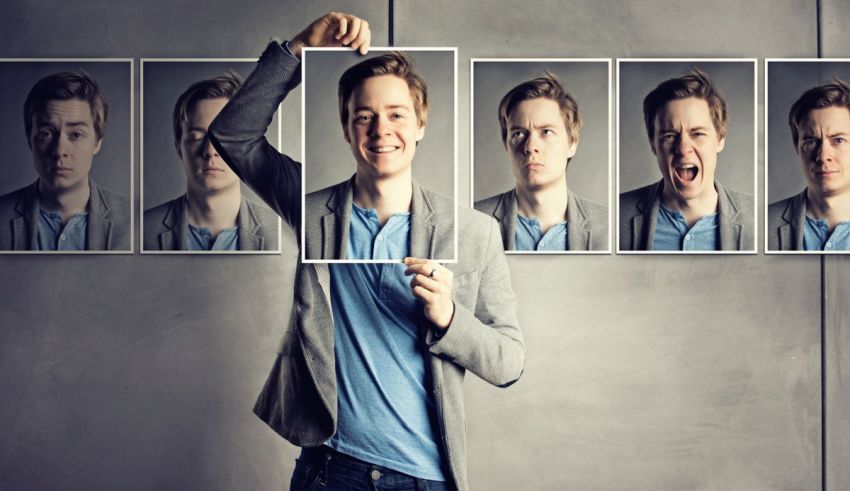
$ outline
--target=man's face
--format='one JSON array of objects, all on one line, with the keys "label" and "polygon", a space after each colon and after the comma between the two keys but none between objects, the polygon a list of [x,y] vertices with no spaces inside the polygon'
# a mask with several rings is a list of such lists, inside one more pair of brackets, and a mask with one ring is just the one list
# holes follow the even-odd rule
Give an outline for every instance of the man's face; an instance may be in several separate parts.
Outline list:
[{"label": "man's face", "polygon": [[101,140],[96,134],[90,104],[86,101],[76,99],[48,101],[42,113],[34,115],[29,143],[32,152],[34,166],[44,188],[59,192],[78,188],[86,183],[92,164],[93,157],[98,153],[101,147]]},{"label": "man's face", "polygon": [[518,186],[530,189],[542,189],[549,185],[561,182],[565,175],[568,161],[576,152],[578,141],[571,142],[560,109],[556,101],[544,97],[521,101],[509,115],[506,144],[513,166],[513,170]]},{"label": "man's face", "polygon": [[798,127],[799,136],[797,150],[802,166],[803,172],[808,182],[808,189],[822,197],[829,197],[850,191],[850,110],[843,107],[828,107],[810,111]]},{"label": "man's face", "polygon": [[344,131],[345,140],[349,143],[359,171],[375,178],[384,178],[400,174],[409,170],[415,153],[416,143],[424,137],[425,127],[419,124],[414,102],[406,81],[394,75],[382,75],[365,79],[352,93],[348,103],[349,119]]},{"label": "man's face", "polygon": [[187,180],[187,186],[189,190],[204,195],[212,194],[239,186],[239,179],[226,163],[222,160],[210,142],[207,132],[209,126],[215,117],[228,102],[228,98],[201,99],[188,111],[187,118],[182,124],[182,135],[179,143],[178,154],[181,159],[181,166]]},{"label": "man's face", "polygon": [[722,151],[725,144],[725,138],[720,138],[713,123],[708,103],[703,99],[692,97],[670,101],[658,111],[655,121],[655,139],[650,142],[664,180],[665,192],[679,199],[688,200],[697,198],[713,190],[717,160],[717,154]]}]

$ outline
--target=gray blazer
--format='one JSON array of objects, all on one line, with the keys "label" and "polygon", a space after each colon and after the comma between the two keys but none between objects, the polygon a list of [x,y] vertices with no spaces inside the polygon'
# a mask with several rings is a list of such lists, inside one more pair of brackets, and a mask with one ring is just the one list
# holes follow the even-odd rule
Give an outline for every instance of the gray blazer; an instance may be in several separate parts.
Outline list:
[{"label": "gray blazer", "polygon": [[[131,208],[128,198],[100,187],[89,177],[90,196],[87,208],[88,213],[86,233],[86,250],[107,250],[130,251],[130,227]],[[0,197],[0,250],[38,250],[38,180],[34,183]]]},{"label": "gray blazer", "polygon": [[[607,207],[593,202],[580,197],[568,189],[567,219],[568,223],[568,251],[603,251],[608,249],[608,241],[609,235],[608,226],[609,220]],[[499,224],[505,250],[515,250],[515,239],[517,215],[517,206],[516,189],[481,200],[475,203],[475,209],[494,217]]]},{"label": "gray blazer", "polygon": [[[347,259],[348,236],[353,199],[353,189],[354,177],[346,181],[306,195],[305,206],[307,211],[304,224],[305,230],[305,259]],[[414,180],[411,217],[409,253],[413,257],[441,259],[447,260],[454,259],[454,205],[451,199],[438,193],[423,188]]]},{"label": "gray blazer", "polygon": [[778,251],[784,251],[803,250],[803,240],[806,218],[806,205],[807,189],[804,189],[801,193],[769,205],[767,217],[768,228],[767,237],[767,250]]},{"label": "gray blazer", "polygon": [[[654,240],[655,227],[660,206],[663,186],[663,179],[653,184],[621,194],[619,198],[619,250],[651,250]],[[719,246],[721,251],[743,251],[754,250],[754,217],[755,213],[753,196],[735,192],[715,181],[715,188],[718,194],[719,231],[720,235]]]},{"label": "gray blazer", "polygon": [[[516,300],[510,284],[509,272],[497,225],[491,218],[462,206],[458,211],[462,235],[458,245],[459,262],[445,265],[454,272],[453,294],[455,311],[450,328],[438,339],[432,325],[421,314],[419,321],[423,350],[427,350],[427,363],[439,432],[436,436],[450,473],[449,477],[459,489],[467,489],[465,423],[462,379],[467,369],[494,385],[507,386],[517,380],[523,370],[525,350],[516,315]],[[329,265],[297,262],[293,309],[272,370],[254,407],[255,413],[288,441],[298,446],[319,446],[337,431],[337,395]],[[241,89],[210,126],[211,141],[225,161],[276,211],[297,228],[300,215],[301,164],[278,152],[265,139],[264,133],[282,99],[298,82],[299,60],[285,53],[278,43],[272,41]],[[412,237],[413,253],[434,257],[443,247],[434,241],[419,246]],[[450,226],[446,214],[435,213],[433,219],[439,228]]]},{"label": "gray blazer", "polygon": [[[187,199],[184,195],[145,211],[144,216],[143,249],[165,251],[188,250],[188,230]],[[274,250],[278,249],[278,222],[276,214],[263,205],[249,201],[243,195],[237,218],[238,233],[237,246],[239,251],[253,251]]]}]

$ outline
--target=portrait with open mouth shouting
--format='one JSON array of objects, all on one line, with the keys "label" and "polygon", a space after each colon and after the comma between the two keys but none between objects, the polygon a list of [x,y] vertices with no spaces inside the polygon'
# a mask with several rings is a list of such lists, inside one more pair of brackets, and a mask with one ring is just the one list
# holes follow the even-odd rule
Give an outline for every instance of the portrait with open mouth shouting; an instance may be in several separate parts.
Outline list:
[{"label": "portrait with open mouth shouting", "polygon": [[[643,120],[651,152],[661,176],[656,182],[621,194],[619,201],[619,251],[732,251],[755,252],[754,229],[755,213],[753,196],[738,191],[748,187],[734,177],[729,187],[720,183],[716,177],[718,169],[724,168],[717,164],[729,138],[742,136],[739,127],[730,128],[730,108],[723,92],[708,73],[696,65],[691,65],[685,74],[662,82],[643,98]],[[749,173],[751,186],[754,166],[753,156],[747,160],[736,156],[725,166],[738,166],[744,177]],[[628,189],[622,180],[624,166],[621,161],[621,189]],[[750,78],[741,85],[753,87]],[[739,87],[730,87],[737,96]],[[739,113],[746,114],[746,107],[741,107]]]}]

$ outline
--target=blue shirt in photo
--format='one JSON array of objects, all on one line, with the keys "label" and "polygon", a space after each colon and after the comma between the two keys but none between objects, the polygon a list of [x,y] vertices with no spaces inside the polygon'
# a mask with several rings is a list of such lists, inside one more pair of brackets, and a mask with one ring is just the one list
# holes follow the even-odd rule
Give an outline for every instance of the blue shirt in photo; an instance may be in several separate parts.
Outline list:
[{"label": "blue shirt in photo", "polygon": [[38,234],[38,250],[47,251],[73,251],[86,250],[86,233],[88,212],[72,215],[63,227],[61,213],[39,209]]},{"label": "blue shirt in photo", "polygon": [[850,250],[850,222],[845,221],[839,222],[830,235],[828,224],[826,220],[812,218],[807,215],[803,238],[803,249],[809,251],[843,251]]},{"label": "blue shirt in photo", "polygon": [[659,212],[657,217],[653,245],[653,250],[664,251],[715,251],[719,249],[719,215],[715,213],[702,217],[689,229],[682,212],[669,210],[662,203],[659,208]]},{"label": "blue shirt in photo", "polygon": [[214,241],[210,229],[205,227],[197,227],[191,224],[187,224],[189,232],[187,245],[189,251],[233,251],[237,250],[238,240],[238,226],[222,229]]},{"label": "blue shirt in photo", "polygon": [[543,235],[539,221],[535,218],[527,218],[517,213],[517,218],[515,230],[515,250],[534,251],[564,251],[568,250],[568,221],[561,222],[550,227]]}]

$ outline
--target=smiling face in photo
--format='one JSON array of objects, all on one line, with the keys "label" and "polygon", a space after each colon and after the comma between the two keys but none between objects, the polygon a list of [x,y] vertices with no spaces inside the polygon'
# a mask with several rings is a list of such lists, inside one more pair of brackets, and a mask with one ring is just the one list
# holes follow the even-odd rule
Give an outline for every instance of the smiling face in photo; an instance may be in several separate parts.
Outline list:
[{"label": "smiling face in photo", "polygon": [[410,90],[405,80],[395,75],[381,75],[365,79],[359,86],[354,89],[348,102],[348,121],[344,131],[345,139],[349,144],[358,167],[358,174],[378,179],[398,175],[409,171],[415,154],[416,145],[424,136],[425,126],[420,124]]},{"label": "smiling face in photo", "polygon": [[84,185],[88,178],[94,156],[100,151],[102,141],[95,130],[91,106],[87,101],[76,99],[48,101],[44,107],[44,111],[34,116],[29,145],[32,151],[34,167],[44,188],[56,191],[72,190]]},{"label": "smiling face in photo", "polygon": [[193,191],[203,194],[209,194],[239,186],[239,178],[221,158],[210,142],[208,135],[208,128],[215,117],[228,102],[228,98],[215,98],[198,100],[187,114],[187,118],[183,122],[182,132],[178,148],[178,155],[181,160],[181,167],[186,177],[188,188]]},{"label": "smiling face in photo", "polygon": [[668,101],[656,114],[654,140],[650,142],[663,178],[665,194],[679,200],[690,200],[698,198],[713,190],[718,153],[722,151],[725,144],[725,138],[720,138],[717,130],[714,126],[708,104],[704,99],[690,97]]},{"label": "smiling face in photo", "polygon": [[575,155],[578,142],[571,141],[558,103],[548,98],[535,98],[521,101],[511,113],[508,123],[506,146],[512,162],[512,167],[518,186],[533,190],[542,189],[549,185],[563,181],[569,159]]}]

